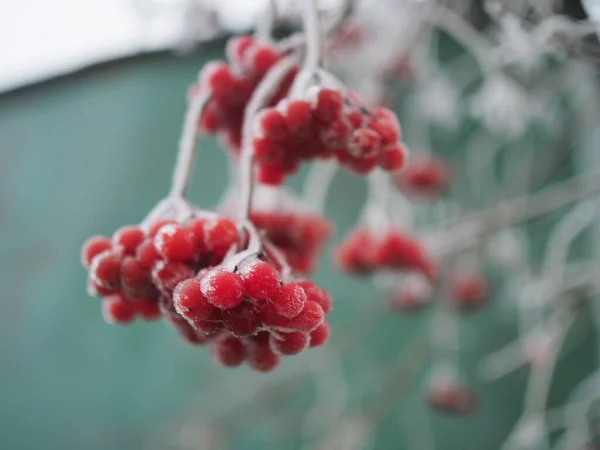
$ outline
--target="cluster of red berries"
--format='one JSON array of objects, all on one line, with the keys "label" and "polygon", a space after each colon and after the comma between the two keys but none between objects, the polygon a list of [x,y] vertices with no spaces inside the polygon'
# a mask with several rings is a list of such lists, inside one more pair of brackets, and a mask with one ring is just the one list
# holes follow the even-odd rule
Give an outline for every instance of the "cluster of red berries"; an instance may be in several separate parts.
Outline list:
[{"label": "cluster of red berries", "polygon": [[[199,126],[202,131],[211,134],[218,134],[234,154],[239,154],[241,142],[241,132],[245,109],[255,89],[269,69],[283,57],[272,45],[259,42],[253,36],[238,36],[230,39],[226,48],[226,55],[229,63],[218,61],[207,64],[201,71],[198,84],[192,87],[190,95],[199,95],[209,90],[211,98],[201,117]],[[297,69],[290,72],[271,104],[275,104],[285,96],[294,79]]]},{"label": "cluster of red berries", "polygon": [[89,271],[88,286],[90,293],[107,299],[103,304],[106,319],[116,323],[127,323],[138,317],[149,320],[160,318],[162,297],[170,297],[178,282],[195,275],[197,270],[220,263],[231,246],[237,244],[239,236],[236,225],[227,219],[217,218],[208,219],[198,218],[191,221],[184,227],[170,220],[159,221],[147,230],[137,226],[126,226],[115,232],[111,239],[100,236],[91,237],[84,245],[82,251],[82,262]]},{"label": "cluster of red berries", "polygon": [[401,189],[415,196],[430,198],[436,198],[444,194],[451,181],[451,172],[448,166],[443,160],[433,157],[420,157],[416,158],[412,158],[404,168],[396,174],[395,179],[396,185]]},{"label": "cluster of red berries", "polygon": [[332,231],[331,222],[324,217],[313,213],[300,212],[285,210],[287,211],[252,211],[251,220],[256,227],[265,234],[268,240],[281,252],[289,266],[298,274],[308,274],[314,270],[324,246]]},{"label": "cluster of red berries", "polygon": [[454,415],[467,415],[473,412],[477,405],[476,396],[471,390],[452,379],[440,378],[433,380],[428,387],[426,395],[427,400],[430,405],[437,410],[446,413]]},{"label": "cluster of red berries", "polygon": [[134,226],[125,227],[117,231],[112,239],[96,236],[85,242],[82,252],[82,262],[89,270],[88,282],[91,293],[104,298],[103,307],[106,320],[115,323],[129,323],[136,317],[151,320],[164,316],[179,332],[186,341],[195,344],[211,343],[215,360],[224,366],[236,366],[246,359],[252,368],[267,372],[276,366],[281,355],[290,355],[299,353],[309,346],[319,346],[327,340],[330,331],[324,316],[331,310],[332,302],[329,293],[306,279],[283,284],[275,267],[260,259],[244,262],[233,270],[228,270],[223,263],[225,256],[241,239],[235,223],[220,217],[194,218],[183,226],[169,220],[160,221],[147,230]]},{"label": "cluster of red berries", "polygon": [[455,272],[452,282],[452,292],[451,301],[453,306],[459,309],[466,310],[476,309],[484,305],[490,296],[490,290],[489,283],[481,272],[474,270]]},{"label": "cluster of red berries", "polygon": [[302,161],[317,159],[336,158],[339,163],[358,174],[368,173],[377,166],[389,171],[394,171],[402,167],[406,158],[406,151],[401,141],[401,131],[396,115],[386,108],[377,108],[370,112],[361,109],[345,99],[339,91],[328,89],[319,89],[311,99],[285,100],[274,107],[264,109],[259,116],[257,134],[253,141],[253,146],[257,164],[258,180],[266,184],[278,185],[282,183],[287,175],[295,172]]},{"label": "cluster of red berries", "polygon": [[260,371],[269,371],[276,367],[282,355],[295,355],[310,347],[322,345],[328,339],[329,327],[324,318],[332,306],[331,298],[326,291],[308,280],[302,280],[283,283],[276,268],[267,262],[254,258],[241,264],[234,271],[221,266],[201,271],[197,275],[178,284],[173,296],[174,311],[196,330],[209,337],[212,342],[213,357],[218,364],[231,367],[237,366],[246,361],[251,368]]},{"label": "cluster of red berries", "polygon": [[436,265],[421,242],[414,237],[400,231],[390,230],[384,233],[377,233],[368,229],[360,228],[351,232],[342,242],[336,251],[336,259],[340,268],[349,273],[358,275],[371,273],[377,270],[401,270],[418,272],[429,279],[434,279],[436,271]]}]

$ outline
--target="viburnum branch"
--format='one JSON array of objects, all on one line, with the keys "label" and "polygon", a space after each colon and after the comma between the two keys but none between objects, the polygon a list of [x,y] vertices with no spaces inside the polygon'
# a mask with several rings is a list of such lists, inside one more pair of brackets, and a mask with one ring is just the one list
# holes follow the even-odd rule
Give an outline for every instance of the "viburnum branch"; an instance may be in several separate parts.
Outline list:
[{"label": "viburnum branch", "polygon": [[190,102],[185,117],[183,127],[179,142],[178,155],[172,179],[172,183],[170,193],[170,197],[185,197],[191,176],[194,164],[196,140],[199,120],[210,99],[210,92],[207,91],[193,97]]},{"label": "viburnum branch", "polygon": [[244,120],[242,130],[242,151],[240,172],[242,193],[241,194],[241,204],[239,217],[243,220],[249,219],[251,207],[254,182],[253,168],[254,158],[254,152],[251,140],[255,116],[262,108],[266,106],[278,89],[285,77],[297,63],[297,58],[294,54],[283,58],[274,65],[256,88],[244,112]]},{"label": "viburnum branch", "polygon": [[324,213],[328,191],[338,169],[338,164],[332,161],[315,161],[312,165],[304,181],[303,186],[302,195],[303,203],[311,206],[311,210],[317,213]]}]

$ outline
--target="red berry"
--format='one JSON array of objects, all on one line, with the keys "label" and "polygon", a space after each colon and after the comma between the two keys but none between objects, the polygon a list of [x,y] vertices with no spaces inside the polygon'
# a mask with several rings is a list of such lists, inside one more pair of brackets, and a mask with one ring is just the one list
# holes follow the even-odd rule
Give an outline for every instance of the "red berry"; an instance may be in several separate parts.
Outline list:
[{"label": "red berry", "polygon": [[373,130],[366,128],[360,128],[353,131],[348,147],[348,152],[353,156],[361,158],[370,158],[375,156],[378,154],[380,147],[380,139],[378,134]]},{"label": "red berry", "polygon": [[406,158],[407,152],[405,148],[400,144],[394,145],[389,145],[382,148],[379,155],[378,163],[381,168],[387,171],[395,171],[399,169],[404,165]]},{"label": "red berry", "polygon": [[293,332],[291,333],[287,333],[271,334],[270,341],[269,341],[271,349],[276,353],[282,355],[293,355],[298,354],[305,350],[309,345],[310,338],[308,334],[297,332]]},{"label": "red berry", "polygon": [[351,133],[351,127],[348,121],[342,118],[339,118],[321,128],[319,132],[319,137],[322,144],[329,148],[337,148],[344,147],[347,143]]},{"label": "red berry", "polygon": [[159,306],[157,302],[153,301],[143,300],[137,300],[133,303],[137,315],[142,317],[145,321],[152,321],[156,320],[160,318],[162,314]]},{"label": "red berry", "polygon": [[209,342],[210,337],[201,332],[199,332],[195,329],[184,319],[179,316],[174,316],[168,315],[167,319],[177,330],[182,338],[189,344],[194,345],[203,345]]},{"label": "red berry", "polygon": [[478,307],[484,304],[489,295],[489,287],[487,281],[480,272],[466,272],[455,275],[452,288],[453,300],[454,303],[457,307],[465,309],[470,309]]},{"label": "red berry", "polygon": [[90,267],[90,274],[95,283],[107,289],[114,289],[120,286],[120,276],[122,259],[122,255],[111,250],[107,250],[93,257]]},{"label": "red berry", "polygon": [[104,299],[102,305],[104,318],[106,322],[114,324],[124,324],[132,322],[135,319],[136,311],[134,304],[124,300],[122,297],[118,296],[112,296]]},{"label": "red berry", "polygon": [[194,244],[197,250],[201,252],[205,251],[205,231],[206,219],[202,218],[195,218],[186,224],[186,227],[189,231],[191,233]]},{"label": "red berry", "polygon": [[90,275],[87,282],[87,291],[90,296],[102,297],[106,297],[115,294],[119,293],[119,288],[107,288],[96,282]]},{"label": "red berry", "polygon": [[310,333],[310,347],[315,347],[320,346],[327,342],[330,334],[330,328],[328,322],[324,322]]},{"label": "red berry", "polygon": [[177,223],[173,220],[169,219],[161,219],[156,222],[151,226],[150,227],[148,231],[148,236],[152,238],[155,237],[158,232],[163,226],[171,224],[175,224]]},{"label": "red berry", "polygon": [[316,104],[314,110],[314,115],[318,120],[329,123],[338,118],[341,114],[344,100],[342,96],[338,91],[324,88],[318,91]]},{"label": "red berry", "polygon": [[150,269],[141,264],[136,258],[129,256],[124,259],[121,266],[121,283],[124,290],[130,297],[138,298],[150,296],[155,293],[155,289],[152,280]]},{"label": "red berry", "polygon": [[115,247],[122,249],[125,254],[134,255],[138,247],[144,240],[146,236],[143,230],[136,226],[125,226],[116,231],[113,236],[112,241]]},{"label": "red berry", "polygon": [[158,262],[155,266],[152,272],[152,279],[155,285],[162,293],[170,298],[179,283],[195,276],[194,270],[182,263],[174,262]]},{"label": "red berry", "polygon": [[242,36],[235,36],[229,39],[227,43],[225,52],[228,59],[233,62],[239,64],[243,62],[245,57],[247,53],[255,43],[254,37],[247,35]]},{"label": "red berry", "polygon": [[182,316],[194,321],[201,320],[212,320],[216,318],[220,318],[219,312],[217,308],[208,302],[208,301],[201,291],[200,282],[197,278],[190,278],[179,283],[175,289],[173,295],[173,303],[176,310]]},{"label": "red berry", "polygon": [[277,293],[271,300],[275,310],[279,315],[290,319],[296,317],[302,312],[307,300],[307,296],[303,288],[297,284],[289,283],[291,284],[286,284],[280,287]]},{"label": "red berry", "polygon": [[312,129],[313,125],[312,109],[309,102],[302,100],[292,100],[287,105],[285,112],[285,121],[289,130],[296,136],[307,136]]},{"label": "red berry", "polygon": [[228,251],[230,247],[238,242],[239,237],[236,225],[231,221],[227,219],[214,219],[210,220],[207,220],[204,227],[204,243],[206,248],[211,251],[223,254]]},{"label": "red berry", "polygon": [[256,119],[260,128],[259,134],[264,137],[272,139],[276,141],[283,141],[290,135],[286,125],[286,121],[283,115],[275,108],[267,108],[260,113]]},{"label": "red berry", "polygon": [[280,363],[280,357],[272,351],[268,345],[258,345],[252,341],[247,347],[247,361],[249,366],[254,370],[262,372],[270,372]]},{"label": "red berry", "polygon": [[154,244],[158,252],[165,260],[175,262],[181,262],[190,260],[194,256],[195,246],[194,237],[191,232],[187,229],[178,225],[170,224],[162,227],[157,233],[154,238]]},{"label": "red berry", "polygon": [[258,166],[257,174],[257,178],[259,182],[267,185],[273,185],[277,186],[282,184],[284,182],[286,175],[286,171],[278,164],[263,164]]},{"label": "red berry", "polygon": [[258,331],[261,324],[257,312],[250,303],[243,303],[232,309],[222,311],[221,316],[225,328],[233,334],[240,337],[249,336],[253,335]]},{"label": "red berry", "polygon": [[278,60],[279,56],[276,51],[276,50],[267,46],[262,45],[256,47],[249,52],[248,56],[250,59],[250,64],[254,71],[260,74],[266,73]]},{"label": "red berry", "polygon": [[202,279],[201,284],[201,292],[211,304],[221,309],[232,309],[239,305],[245,298],[245,293],[244,282],[240,276],[224,269],[213,269],[206,274]]},{"label": "red berry", "polygon": [[155,263],[161,258],[154,244],[153,239],[148,239],[137,248],[136,257],[143,266],[147,268],[152,268]]},{"label": "red berry", "polygon": [[325,314],[322,308],[318,303],[311,301],[307,301],[302,311],[298,316],[291,320],[290,326],[295,330],[307,333],[312,331],[319,327],[324,322]]},{"label": "red berry", "polygon": [[227,333],[223,333],[213,340],[212,351],[213,360],[218,364],[227,367],[235,367],[240,365],[244,360],[246,356],[246,350],[242,341],[236,337]]},{"label": "red berry", "polygon": [[277,270],[272,265],[259,260],[243,263],[239,268],[239,273],[244,282],[245,288],[247,295],[257,300],[265,300],[273,298],[278,292],[281,281]]},{"label": "red berry", "polygon": [[300,280],[293,283],[302,287],[307,295],[307,301],[313,301],[317,303],[322,307],[323,311],[327,314],[331,311],[333,302],[331,297],[329,293],[324,289],[318,286],[312,282],[308,280]]},{"label": "red berry", "polygon": [[82,247],[81,256],[82,264],[88,269],[93,258],[99,254],[103,252],[112,248],[112,244],[109,238],[101,236],[94,236],[85,241]]},{"label": "red berry", "polygon": [[191,324],[196,330],[204,335],[211,336],[217,332],[223,330],[223,323],[219,321],[207,321],[200,320],[191,322]]}]

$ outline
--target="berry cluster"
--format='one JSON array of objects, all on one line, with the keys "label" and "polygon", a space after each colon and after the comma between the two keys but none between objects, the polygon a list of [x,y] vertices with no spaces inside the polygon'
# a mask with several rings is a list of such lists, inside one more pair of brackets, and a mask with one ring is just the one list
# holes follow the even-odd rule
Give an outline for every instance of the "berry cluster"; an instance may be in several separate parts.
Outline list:
[{"label": "berry cluster", "polygon": [[[210,92],[211,98],[201,117],[199,126],[203,132],[211,134],[218,134],[225,143],[225,147],[230,149],[234,154],[239,154],[241,142],[241,132],[245,108],[255,89],[269,69],[282,57],[273,46],[259,42],[251,36],[238,36],[230,39],[227,45],[226,54],[229,63],[218,61],[207,64],[202,70],[199,76],[199,81],[191,90],[191,95],[199,95],[206,91]],[[292,71],[283,82],[279,91],[274,97],[272,104],[275,104],[285,96],[295,76],[296,71]]]},{"label": "berry cluster", "polygon": [[459,309],[466,310],[476,309],[484,305],[489,297],[490,293],[489,283],[481,272],[472,270],[455,273],[453,277],[452,284],[452,292],[451,301],[453,306]]},{"label": "berry cluster", "polygon": [[342,242],[338,248],[336,254],[337,264],[344,270],[352,274],[367,274],[377,270],[398,270],[415,271],[432,280],[435,276],[436,268],[434,262],[422,244],[414,237],[393,229],[383,233],[376,233],[366,228],[360,228],[351,232]]},{"label": "berry cluster", "polygon": [[471,390],[452,379],[443,377],[435,379],[429,384],[426,396],[428,402],[431,406],[439,411],[455,415],[467,415],[473,412],[476,407],[476,396]]},{"label": "berry cluster", "polygon": [[246,359],[251,367],[260,371],[269,371],[276,366],[281,355],[290,355],[299,353],[309,346],[319,346],[327,340],[330,331],[324,316],[331,310],[332,302],[329,293],[306,279],[283,284],[275,266],[256,258],[243,262],[232,270],[228,269],[226,255],[240,240],[238,229],[230,220],[218,217],[192,219],[183,226],[169,220],[160,221],[147,230],[134,226],[124,227],[115,233],[112,240],[104,237],[93,237],[85,243],[82,252],[82,261],[89,271],[88,283],[92,293],[103,298],[103,310],[107,321],[123,324],[131,322],[136,316],[150,321],[164,315],[186,341],[198,345],[211,343],[215,360],[224,366],[236,366]]},{"label": "berry cluster", "polygon": [[451,173],[449,167],[443,160],[433,157],[421,157],[419,158],[412,158],[409,162],[395,177],[396,186],[401,189],[415,196],[427,198],[436,198],[444,194],[451,181]]},{"label": "berry cluster", "polygon": [[296,171],[302,161],[335,157],[339,163],[358,174],[366,174],[377,166],[389,171],[394,171],[403,166],[406,156],[406,151],[401,141],[401,133],[397,118],[393,112],[385,108],[377,108],[370,112],[358,107],[352,102],[346,100],[341,93],[335,90],[322,88],[318,90],[310,99],[286,100],[273,107],[264,109],[257,119],[257,132],[253,144],[258,169],[258,179],[265,184],[280,185],[286,176]]},{"label": "berry cluster", "polygon": [[198,270],[218,264],[222,261],[230,247],[237,244],[239,237],[236,225],[227,219],[217,218],[206,219],[197,218],[182,226],[170,220],[163,220],[156,223],[147,230],[137,226],[126,226],[114,233],[112,239],[96,236],[87,240],[82,249],[82,262],[89,271],[88,286],[90,293],[106,299],[103,305],[106,319],[116,323],[128,323],[136,317],[151,320],[161,316],[161,304],[171,297],[177,283],[195,275]]},{"label": "berry cluster", "polygon": [[252,211],[251,220],[258,229],[264,232],[268,240],[281,252],[289,266],[297,273],[304,274],[312,272],[315,268],[322,250],[332,231],[332,225],[325,217],[312,213],[300,212],[285,210],[287,211]]},{"label": "berry cluster", "polygon": [[246,361],[252,369],[266,372],[276,368],[282,355],[295,355],[310,347],[322,345],[328,339],[329,327],[324,318],[332,306],[331,296],[324,290],[306,279],[283,284],[276,267],[257,258],[243,263],[233,271],[221,266],[202,271],[196,276],[179,283],[173,295],[174,310],[177,315],[186,319],[192,328],[208,337],[212,342],[213,359],[222,366],[235,367]]}]

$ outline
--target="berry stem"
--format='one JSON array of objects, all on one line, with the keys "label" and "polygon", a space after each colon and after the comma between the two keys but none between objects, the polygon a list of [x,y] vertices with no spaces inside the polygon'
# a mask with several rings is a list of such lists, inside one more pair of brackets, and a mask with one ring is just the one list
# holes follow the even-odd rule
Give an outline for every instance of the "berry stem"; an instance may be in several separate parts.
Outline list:
[{"label": "berry stem", "polygon": [[312,164],[311,168],[306,177],[303,184],[302,197],[304,204],[309,205],[314,212],[322,214],[325,209],[328,191],[338,169],[338,164],[331,161],[317,161]]},{"label": "berry stem", "polygon": [[242,131],[242,150],[240,174],[241,182],[241,195],[242,203],[240,211],[240,219],[245,220],[249,219],[254,183],[253,169],[254,157],[254,151],[251,142],[254,120],[257,113],[269,102],[280,86],[285,77],[297,63],[297,58],[294,54],[283,58],[272,67],[254,91],[250,100],[246,107],[244,114],[244,121]]},{"label": "berry stem", "polygon": [[318,9],[317,10],[316,0],[304,0],[303,21],[304,32],[306,36],[306,55],[303,69],[308,72],[311,76],[316,74],[321,63],[323,51],[323,41],[321,33]]},{"label": "berry stem", "polygon": [[193,97],[188,106],[185,117],[182,131],[179,142],[178,155],[173,175],[169,197],[185,197],[189,184],[194,163],[197,132],[199,119],[208,103],[210,99],[210,93],[207,91]]}]

